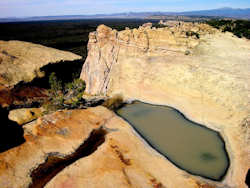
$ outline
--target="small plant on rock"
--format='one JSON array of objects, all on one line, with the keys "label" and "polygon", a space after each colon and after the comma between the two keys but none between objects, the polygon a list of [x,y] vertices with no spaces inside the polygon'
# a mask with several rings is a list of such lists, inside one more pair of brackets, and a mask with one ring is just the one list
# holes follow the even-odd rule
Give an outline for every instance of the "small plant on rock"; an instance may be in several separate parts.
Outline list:
[{"label": "small plant on rock", "polygon": [[77,107],[79,105],[83,102],[82,100],[82,96],[85,90],[85,82],[83,80],[79,79],[74,79],[73,82],[69,83],[68,82],[65,86],[65,97],[66,103],[72,107],[73,108]]},{"label": "small plant on rock", "polygon": [[57,79],[55,72],[54,72],[50,74],[49,79],[50,89],[49,91],[53,96],[54,97],[58,96],[60,93],[61,91],[62,93],[62,82]]},{"label": "small plant on rock", "polygon": [[85,83],[83,80],[74,78],[73,81],[69,83],[66,83],[63,88],[63,86],[62,81],[57,78],[55,73],[51,73],[49,77],[50,90],[49,91],[50,95],[50,99],[48,103],[44,104],[44,108],[45,108],[47,112],[54,111],[61,109],[70,108],[77,108],[81,106],[84,102],[82,98],[85,88]]},{"label": "small plant on rock", "polygon": [[187,31],[186,34],[187,38],[188,37],[192,36],[190,37],[195,36],[197,40],[198,38],[199,40],[200,36],[199,33],[192,31]]}]

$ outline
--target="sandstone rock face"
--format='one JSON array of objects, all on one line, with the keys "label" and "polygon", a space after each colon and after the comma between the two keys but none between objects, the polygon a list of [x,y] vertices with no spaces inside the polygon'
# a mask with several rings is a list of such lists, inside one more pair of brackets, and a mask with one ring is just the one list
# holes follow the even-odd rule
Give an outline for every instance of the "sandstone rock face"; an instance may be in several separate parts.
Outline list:
[{"label": "sandstone rock face", "polygon": [[[246,187],[245,183],[245,179],[250,162],[250,138],[249,134],[250,102],[250,44],[249,40],[238,38],[229,33],[222,33],[204,24],[196,25],[181,23],[182,24],[167,28],[153,29],[141,27],[139,29],[127,30],[118,32],[102,25],[98,27],[97,31],[90,34],[90,38],[88,46],[89,52],[87,59],[83,67],[81,78],[86,81],[86,91],[91,94],[96,95],[102,94],[110,96],[121,95],[127,100],[133,100],[135,99],[154,104],[170,105],[178,109],[190,119],[194,121],[207,126],[220,132],[225,140],[227,149],[230,156],[231,165],[227,174],[223,181],[230,187]],[[191,32],[199,33],[198,37]]]},{"label": "sandstone rock face", "polygon": [[[9,150],[0,154],[0,188],[20,188],[32,186],[30,187],[42,187],[43,180],[43,176],[50,175],[49,171],[44,170],[38,174],[32,175],[32,172],[39,167],[39,166],[52,158],[56,161],[63,159],[75,152],[91,134],[95,130],[99,129],[106,124],[106,122],[114,115],[106,109],[100,107],[100,108],[85,110],[65,111],[61,111],[40,118],[36,121],[24,126],[25,132],[24,136],[26,141],[25,143],[15,148]],[[32,178],[36,180],[37,177],[39,181],[32,182]]]},{"label": "sandstone rock face", "polygon": [[12,88],[1,86],[1,83],[0,85],[0,105],[3,107],[7,107],[11,105],[19,105],[32,104],[33,102],[37,102],[46,99],[48,96],[48,91],[45,89],[40,88],[35,86],[29,87],[31,86],[25,86],[17,88]]},{"label": "sandstone rock face", "polygon": [[40,70],[40,68],[50,63],[57,63],[61,61],[71,61],[81,59],[81,57],[72,53],[58,50],[40,45],[30,43],[26,42],[16,41],[0,41],[0,85],[3,85],[7,87],[15,85],[21,81],[27,82],[31,81],[36,77],[42,77],[43,73]]},{"label": "sandstone rock face", "polygon": [[[132,129],[129,124],[105,108],[101,106],[84,110],[60,111],[39,119],[35,122],[25,125],[25,136],[26,142],[20,146],[0,154],[0,188],[21,188],[28,187],[33,188],[51,187],[55,188],[60,187],[74,187],[72,188],[85,187],[93,188],[95,187],[110,188],[125,187],[158,188],[171,187],[182,188],[184,184],[186,188],[201,187],[205,186],[210,187],[225,185],[221,183],[213,183],[198,177],[192,176],[177,168],[143,142]],[[100,131],[105,132],[105,134],[100,135],[92,133]]]},{"label": "sandstone rock face", "polygon": [[39,116],[40,118],[43,114],[43,111],[45,111],[41,108],[22,108],[24,109],[19,109],[11,110],[9,113],[8,118],[11,120],[16,122],[20,125],[22,125],[38,118]]},{"label": "sandstone rock face", "polygon": [[[132,129],[129,124],[120,118],[113,114],[112,118],[103,125],[108,132],[105,138],[105,142],[91,155],[85,158],[80,159],[71,165],[67,167],[62,171],[45,186],[47,188],[60,188],[65,187],[82,188],[86,187],[93,188],[130,188],[128,187],[137,188],[160,188],[171,187],[182,188],[185,184],[185,188],[196,188],[204,186],[222,186],[222,184],[211,184],[197,177],[191,176],[185,172],[176,168],[173,164],[167,161],[146,145],[142,140],[138,138],[136,134]],[[106,116],[107,110],[102,113],[102,116]]]},{"label": "sandstone rock face", "polygon": [[161,56],[171,56],[183,55],[187,51],[192,51],[200,42],[196,36],[187,36],[187,32],[198,31],[200,35],[217,32],[213,29],[205,24],[197,25],[187,24],[183,24],[177,27],[168,28],[151,29],[150,27],[141,27],[137,29],[130,30],[128,29],[118,32],[104,25],[100,25],[97,29],[97,31],[89,34],[88,52],[89,52],[80,77],[85,80],[87,84],[87,92],[91,94],[99,94],[106,93],[110,80],[110,73],[114,66],[113,65],[117,64],[123,59],[134,57],[142,58],[143,57],[152,57],[151,59]]}]

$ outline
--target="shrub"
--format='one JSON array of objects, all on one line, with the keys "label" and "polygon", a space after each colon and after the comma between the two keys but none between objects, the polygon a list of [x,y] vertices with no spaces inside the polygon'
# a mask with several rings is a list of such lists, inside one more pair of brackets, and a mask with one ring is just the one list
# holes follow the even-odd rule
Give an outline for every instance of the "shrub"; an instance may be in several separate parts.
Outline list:
[{"label": "shrub", "polygon": [[195,36],[198,40],[200,37],[199,33],[191,31],[187,31],[186,34],[187,37],[191,36]]},{"label": "shrub", "polygon": [[152,27],[159,28],[163,28],[168,27],[162,24],[154,23],[153,22]]},{"label": "shrub", "polygon": [[60,92],[62,91],[62,82],[57,79],[55,72],[54,72],[50,74],[49,79],[50,89],[50,93],[53,94],[53,97],[57,96],[59,93]]},{"label": "shrub", "polygon": [[73,82],[69,83],[68,82],[65,86],[65,99],[67,100],[66,104],[67,102],[68,107],[73,108],[75,108],[79,106],[84,102],[82,98],[82,96],[85,90],[85,82],[83,80],[79,79],[74,79]]},{"label": "shrub", "polygon": [[50,100],[48,103],[44,104],[44,107],[47,112],[68,108],[77,108],[84,102],[82,98],[85,88],[85,83],[83,80],[79,79],[75,79],[71,82],[70,83],[66,83],[63,88],[63,86],[62,81],[57,79],[56,75],[54,72],[50,74],[49,78],[50,90],[49,89],[50,96]]},{"label": "shrub", "polygon": [[190,55],[191,52],[188,50],[186,50],[185,53],[185,55]]},{"label": "shrub", "polygon": [[229,20],[219,20],[213,19],[215,20],[210,20],[206,22],[208,24],[218,29],[220,29],[224,32],[229,31],[227,32],[231,32],[238,37],[245,37],[249,39],[250,39],[250,21],[248,20],[235,20],[237,21]]},{"label": "shrub", "polygon": [[122,96],[118,94],[119,95],[116,95],[106,100],[102,105],[111,110],[115,110],[114,111],[120,108],[124,103],[123,97]]},{"label": "shrub", "polygon": [[84,92],[85,88],[85,82],[83,80],[79,79],[74,79],[73,82],[72,82],[65,84],[65,90],[66,92],[70,92],[71,90],[75,92],[75,95],[79,95],[77,94]]}]

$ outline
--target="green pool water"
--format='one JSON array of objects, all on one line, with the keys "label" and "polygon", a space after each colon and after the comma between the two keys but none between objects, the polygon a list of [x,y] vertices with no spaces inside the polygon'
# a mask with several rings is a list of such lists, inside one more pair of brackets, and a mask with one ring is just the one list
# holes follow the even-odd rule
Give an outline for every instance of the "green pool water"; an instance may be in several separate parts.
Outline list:
[{"label": "green pool water", "polygon": [[119,115],[129,122],[140,135],[155,149],[166,157],[176,165],[192,174],[201,176],[215,180],[221,180],[227,171],[229,164],[229,159],[222,138],[218,132],[212,130],[188,120],[181,113],[174,109],[166,106],[153,105],[140,102],[134,102],[136,103],[126,105],[117,111],[118,116]]}]

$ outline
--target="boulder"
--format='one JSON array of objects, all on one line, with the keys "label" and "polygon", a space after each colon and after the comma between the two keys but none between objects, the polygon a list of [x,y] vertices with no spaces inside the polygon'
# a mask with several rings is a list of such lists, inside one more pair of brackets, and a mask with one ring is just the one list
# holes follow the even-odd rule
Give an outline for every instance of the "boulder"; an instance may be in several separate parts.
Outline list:
[{"label": "boulder", "polygon": [[[174,107],[182,112],[185,116],[191,120],[204,125],[220,132],[225,141],[231,164],[227,174],[224,179],[228,187],[246,187],[245,180],[250,162],[250,158],[249,154],[250,148],[249,124],[250,106],[250,97],[249,93],[250,89],[250,41],[243,38],[238,38],[229,32],[223,33],[205,24],[182,23],[170,28],[165,28],[153,29],[140,27],[139,29],[127,30],[118,32],[106,27],[107,32],[99,33],[102,29],[89,35],[96,40],[90,40],[88,46],[88,56],[82,70],[81,77],[86,83],[86,92],[93,95],[104,95],[111,96],[120,95],[126,100],[138,100],[154,104],[168,105]],[[193,32],[197,33],[199,37],[192,35]],[[105,37],[103,38],[97,37],[100,35]]]},{"label": "boulder", "polygon": [[16,122],[20,125],[21,125],[25,124],[42,116],[44,111],[44,109],[40,108],[22,108],[24,109],[19,109],[11,110],[9,113],[8,118],[11,120]]}]

